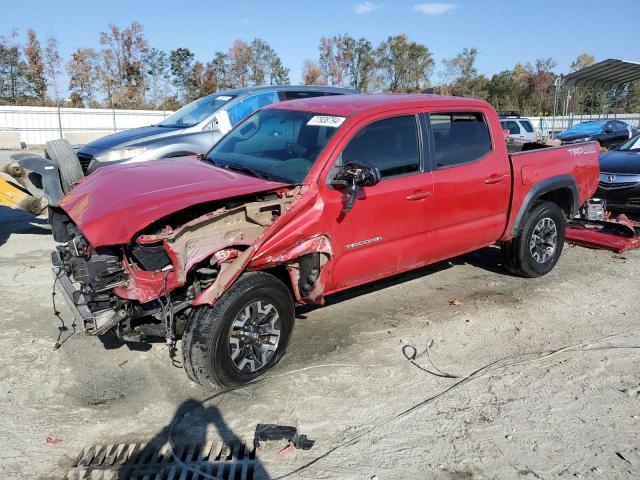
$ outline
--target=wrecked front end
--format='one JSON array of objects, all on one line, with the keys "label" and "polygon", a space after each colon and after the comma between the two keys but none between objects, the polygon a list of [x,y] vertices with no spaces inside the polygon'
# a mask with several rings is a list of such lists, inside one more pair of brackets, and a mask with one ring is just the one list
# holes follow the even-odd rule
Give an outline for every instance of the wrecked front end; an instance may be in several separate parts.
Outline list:
[{"label": "wrecked front end", "polygon": [[[94,247],[83,232],[61,208],[51,209],[50,219],[55,240],[60,244],[52,254],[53,270],[57,289],[62,293],[77,319],[88,335],[102,335],[112,330],[123,341],[139,341],[155,337],[163,337],[170,343],[182,334],[190,311],[194,306],[214,303],[247,266],[255,250],[255,245],[267,229],[277,221],[303,193],[303,187],[287,187],[274,191],[194,206],[172,214],[146,227],[127,244]],[[315,262],[302,266],[308,277]],[[282,261],[272,260],[273,265],[286,262],[284,256]]]}]

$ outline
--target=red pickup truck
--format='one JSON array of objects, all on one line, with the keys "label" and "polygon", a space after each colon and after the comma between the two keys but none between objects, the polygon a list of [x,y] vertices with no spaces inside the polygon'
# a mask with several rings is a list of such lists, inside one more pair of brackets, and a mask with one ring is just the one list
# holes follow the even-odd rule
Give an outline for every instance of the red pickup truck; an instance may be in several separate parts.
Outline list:
[{"label": "red pickup truck", "polygon": [[311,98],[272,105],[252,115],[228,134],[206,155],[103,168],[82,180],[49,214],[54,236],[61,245],[53,252],[54,274],[64,296],[88,334],[99,335],[112,331],[126,342],[159,335],[171,343],[181,337],[185,370],[191,379],[207,387],[240,384],[256,377],[275,365],[284,354],[294,324],[294,304],[323,303],[326,295],[498,243],[502,246],[508,271],[531,278],[549,273],[563,249],[565,223],[596,190],[599,175],[597,143],[589,143],[508,154],[498,115],[487,102],[464,98],[387,94]]}]

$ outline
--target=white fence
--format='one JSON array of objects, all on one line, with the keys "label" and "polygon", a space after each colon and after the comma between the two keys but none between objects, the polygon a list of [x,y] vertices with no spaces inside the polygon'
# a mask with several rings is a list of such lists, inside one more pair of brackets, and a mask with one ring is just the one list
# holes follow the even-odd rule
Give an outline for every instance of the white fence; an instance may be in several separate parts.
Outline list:
[{"label": "white fence", "polygon": [[67,138],[73,143],[86,143],[84,142],[72,142],[72,138],[81,138],[89,140],[118,131],[157,123],[172,113],[168,111],[138,110],[87,109],[77,108],[35,107],[21,106],[0,106],[0,132],[19,132],[21,142],[26,146],[43,145],[47,141],[60,138]]}]

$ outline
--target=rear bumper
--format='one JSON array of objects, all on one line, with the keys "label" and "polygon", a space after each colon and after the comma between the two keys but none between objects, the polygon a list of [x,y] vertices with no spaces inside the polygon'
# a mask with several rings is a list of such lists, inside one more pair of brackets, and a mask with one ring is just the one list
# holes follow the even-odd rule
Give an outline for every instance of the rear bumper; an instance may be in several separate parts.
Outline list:
[{"label": "rear bumper", "polygon": [[52,252],[52,271],[55,278],[55,283],[59,288],[59,290],[77,321],[81,322],[86,332],[95,328],[95,319],[92,312],[86,305],[79,304],[73,299],[81,296],[81,292],[75,289],[71,280],[67,273],[62,268],[62,262],[58,250]]}]

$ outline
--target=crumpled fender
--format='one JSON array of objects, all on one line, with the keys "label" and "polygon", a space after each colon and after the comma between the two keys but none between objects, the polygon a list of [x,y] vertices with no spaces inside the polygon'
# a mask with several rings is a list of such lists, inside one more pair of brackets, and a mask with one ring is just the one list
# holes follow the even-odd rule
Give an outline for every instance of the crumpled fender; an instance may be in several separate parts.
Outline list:
[{"label": "crumpled fender", "polygon": [[[325,264],[333,257],[333,253],[329,237],[325,235],[318,235],[296,245],[276,258],[276,262],[285,264],[290,276],[292,286],[296,300],[302,303],[309,303],[324,304],[323,292],[330,270]],[[300,272],[300,267],[296,260],[303,256],[314,253],[319,253],[324,255],[320,260],[320,273],[311,290],[303,296],[299,288]]]},{"label": "crumpled fender", "polygon": [[[221,265],[221,271],[215,282],[194,299],[193,305],[214,304],[246,269],[261,270],[284,264],[290,273],[295,294],[298,301],[302,301],[297,286],[296,268],[290,264],[302,256],[311,253],[322,253],[325,257],[325,262],[333,256],[330,239],[327,234],[316,233],[323,230],[321,223],[323,204],[316,185],[314,185],[296,201],[291,205],[288,211],[274,222],[258,239],[256,243],[241,253],[231,262]],[[323,268],[314,288],[306,298],[315,303],[322,303],[322,290],[329,272],[329,268]]]},{"label": "crumpled fender", "polygon": [[219,274],[215,281],[205,290],[193,300],[192,305],[196,306],[215,303],[220,297],[235,281],[245,269],[251,258],[254,252],[254,246],[252,246],[240,253],[232,262],[226,263],[221,265],[221,269]]}]

